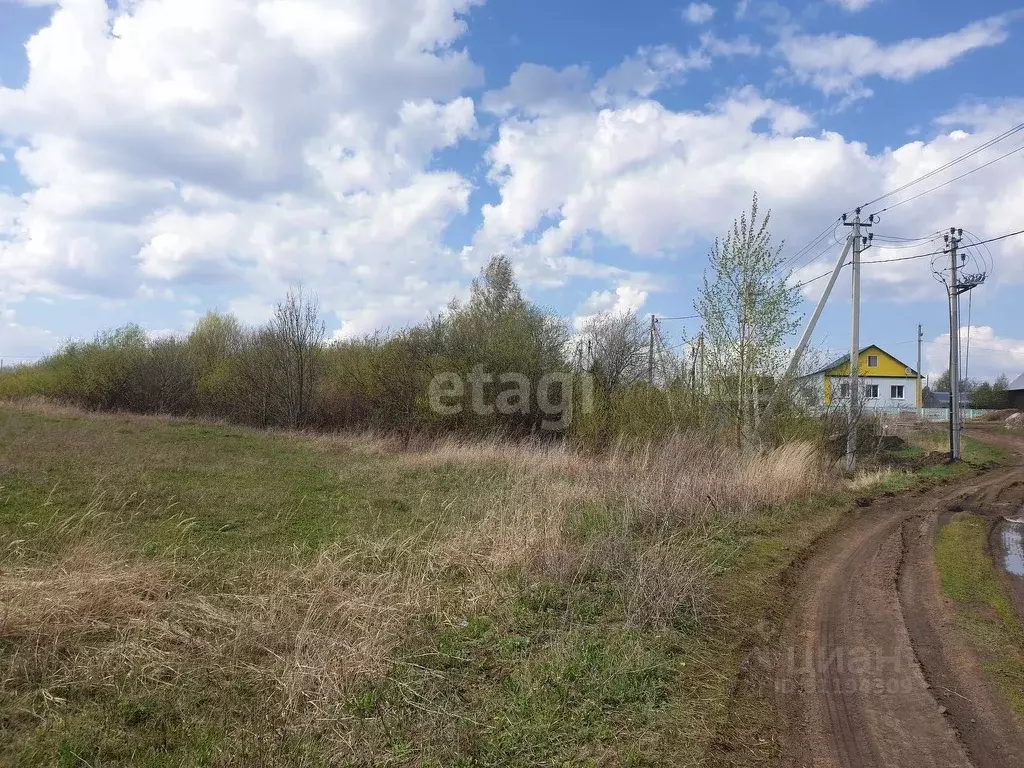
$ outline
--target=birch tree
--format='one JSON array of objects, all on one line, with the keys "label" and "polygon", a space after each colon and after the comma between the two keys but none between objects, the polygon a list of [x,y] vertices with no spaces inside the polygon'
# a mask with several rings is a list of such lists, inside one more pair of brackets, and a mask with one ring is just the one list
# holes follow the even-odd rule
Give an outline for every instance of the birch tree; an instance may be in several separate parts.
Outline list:
[{"label": "birch tree", "polygon": [[719,400],[735,404],[731,410],[741,431],[746,423],[755,423],[758,402],[764,380],[778,371],[785,360],[785,339],[798,328],[799,320],[795,313],[800,301],[799,289],[787,284],[788,274],[782,272],[782,246],[773,243],[769,228],[771,216],[770,211],[761,217],[756,193],[749,212],[741,215],[723,239],[716,239],[708,255],[708,263],[694,306],[704,325],[706,362],[713,395]]}]

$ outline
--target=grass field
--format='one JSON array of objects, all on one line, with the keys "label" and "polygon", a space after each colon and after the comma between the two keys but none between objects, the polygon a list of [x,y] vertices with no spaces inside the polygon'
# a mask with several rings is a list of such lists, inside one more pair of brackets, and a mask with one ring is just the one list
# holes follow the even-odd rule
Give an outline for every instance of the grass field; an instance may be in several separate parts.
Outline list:
[{"label": "grass field", "polygon": [[1024,717],[1024,630],[1002,585],[1000,573],[986,550],[989,522],[980,517],[960,512],[940,530],[936,552],[944,593],[955,603],[957,625],[979,653],[985,673],[997,684],[1018,714]]},{"label": "grass field", "polygon": [[825,472],[809,446],[794,445],[754,458],[682,438],[667,446],[590,459],[558,446],[442,441],[404,451],[384,438],[289,435],[154,418],[89,414],[39,403],[0,406],[0,764],[110,766],[247,765],[727,765],[741,758],[723,749],[723,739],[744,743],[742,754],[769,762],[775,754],[771,707],[740,692],[749,651],[775,633],[787,606],[784,572],[809,544],[854,507],[853,498],[886,490],[886,479],[847,486]]}]

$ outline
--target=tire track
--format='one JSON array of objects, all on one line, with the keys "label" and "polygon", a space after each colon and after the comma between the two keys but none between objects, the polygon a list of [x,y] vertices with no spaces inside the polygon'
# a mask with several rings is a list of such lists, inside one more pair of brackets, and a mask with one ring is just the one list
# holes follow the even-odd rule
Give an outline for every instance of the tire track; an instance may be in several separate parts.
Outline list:
[{"label": "tire track", "polygon": [[1021,466],[994,470],[957,491],[946,485],[919,496],[887,499],[828,541],[809,561],[797,591],[797,605],[784,630],[780,665],[776,678],[776,691],[783,718],[783,764],[789,766],[831,766],[837,768],[903,768],[907,766],[933,766],[937,768],[1006,768],[1024,766],[1024,733],[1003,700],[988,688],[973,657],[952,631],[952,615],[942,599],[934,556],[934,537],[941,512],[978,503],[998,503],[1022,478]]}]

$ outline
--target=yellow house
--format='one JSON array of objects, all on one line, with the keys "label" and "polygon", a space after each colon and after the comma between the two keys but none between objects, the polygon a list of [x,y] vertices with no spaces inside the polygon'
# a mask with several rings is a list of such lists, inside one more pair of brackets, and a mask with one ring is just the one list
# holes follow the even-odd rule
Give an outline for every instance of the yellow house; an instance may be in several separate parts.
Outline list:
[{"label": "yellow house", "polygon": [[[922,407],[922,393],[921,382],[918,372],[877,346],[872,345],[859,350],[859,371],[862,400],[864,409],[909,409]],[[850,355],[848,354],[821,369],[801,378],[804,388],[814,393],[814,398],[826,406],[838,405],[849,400]]]}]

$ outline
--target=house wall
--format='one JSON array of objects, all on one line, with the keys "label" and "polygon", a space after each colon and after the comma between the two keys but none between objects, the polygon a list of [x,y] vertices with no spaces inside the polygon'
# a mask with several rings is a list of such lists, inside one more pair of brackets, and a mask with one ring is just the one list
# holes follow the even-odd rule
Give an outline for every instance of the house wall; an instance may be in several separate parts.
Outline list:
[{"label": "house wall", "polygon": [[[872,375],[860,379],[859,384],[861,389],[863,408],[867,410],[878,408],[900,408],[913,409],[918,407],[916,391],[917,379],[904,376],[876,376]],[[848,397],[841,397],[842,383],[849,383],[848,377],[840,376],[829,376],[825,387],[832,397],[826,399],[826,404],[834,406],[848,401]],[[878,387],[878,398],[863,397],[864,387],[869,385]],[[891,397],[891,389],[894,385],[904,387],[904,397],[900,399]]]},{"label": "house wall", "polygon": [[[863,377],[868,376],[874,377],[878,376],[898,378],[907,378],[907,367],[880,348],[875,346],[866,347],[859,357],[859,375]],[[847,361],[828,371],[829,375],[839,377],[850,375],[850,367]],[[875,367],[868,367],[868,356],[876,356],[879,364]]]},{"label": "house wall", "polygon": [[1010,390],[1008,394],[1011,408],[1020,409],[1024,409],[1024,390]]}]

